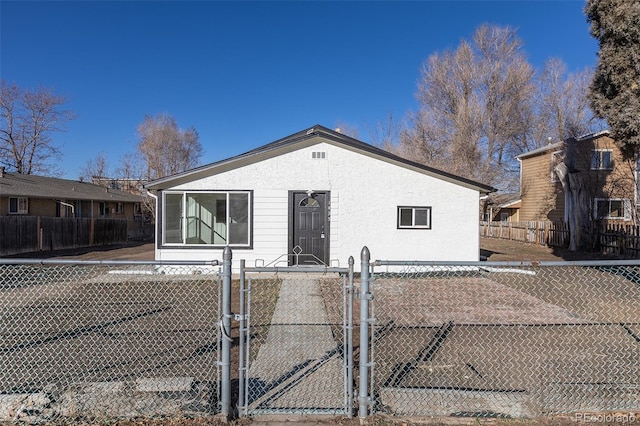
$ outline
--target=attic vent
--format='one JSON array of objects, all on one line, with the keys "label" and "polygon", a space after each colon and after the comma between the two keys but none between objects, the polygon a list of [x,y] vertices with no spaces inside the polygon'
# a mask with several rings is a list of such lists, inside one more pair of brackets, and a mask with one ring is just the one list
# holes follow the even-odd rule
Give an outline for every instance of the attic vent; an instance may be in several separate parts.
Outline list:
[{"label": "attic vent", "polygon": [[324,151],[316,151],[312,152],[312,158],[315,159],[325,159],[326,157],[326,152]]}]

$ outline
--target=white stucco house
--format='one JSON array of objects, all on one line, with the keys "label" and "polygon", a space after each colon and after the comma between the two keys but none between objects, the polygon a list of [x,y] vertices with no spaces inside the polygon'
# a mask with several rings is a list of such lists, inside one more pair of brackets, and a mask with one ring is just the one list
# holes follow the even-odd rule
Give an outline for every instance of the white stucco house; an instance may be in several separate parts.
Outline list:
[{"label": "white stucco house", "polygon": [[353,138],[318,125],[240,155],[148,183],[145,188],[157,191],[156,260],[204,260],[221,259],[223,247],[232,247],[235,270],[240,259],[245,259],[247,266],[274,266],[316,264],[347,266],[349,256],[354,256],[357,271],[363,246],[368,246],[373,260],[479,261],[479,197],[494,190],[489,186],[406,160]]}]

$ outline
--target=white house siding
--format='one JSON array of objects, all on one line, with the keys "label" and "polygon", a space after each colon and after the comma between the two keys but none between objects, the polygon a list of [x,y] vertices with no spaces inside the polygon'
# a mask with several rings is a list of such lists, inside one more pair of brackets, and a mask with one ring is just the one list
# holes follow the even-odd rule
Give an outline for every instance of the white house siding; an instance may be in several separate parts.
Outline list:
[{"label": "white house siding", "polygon": [[[288,251],[289,190],[331,191],[330,222],[330,259],[334,265],[347,266],[348,256],[354,256],[357,266],[362,246],[369,246],[372,259],[448,261],[474,261],[479,259],[478,205],[479,199],[478,191],[327,143],[312,146],[172,188],[172,190],[253,190],[253,249],[234,249],[234,260],[245,258],[248,266],[268,264]],[[397,229],[397,206],[432,206],[432,229]],[[166,249],[157,250],[157,260],[203,259],[220,258],[222,250]],[[326,159],[312,159],[312,151],[326,151]]]}]

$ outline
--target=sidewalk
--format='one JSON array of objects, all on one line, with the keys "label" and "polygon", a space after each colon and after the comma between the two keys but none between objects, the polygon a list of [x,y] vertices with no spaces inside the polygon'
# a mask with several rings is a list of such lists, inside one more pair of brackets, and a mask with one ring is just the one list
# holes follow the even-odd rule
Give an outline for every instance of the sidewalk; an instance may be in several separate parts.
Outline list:
[{"label": "sidewalk", "polygon": [[307,278],[283,280],[266,341],[261,345],[257,357],[250,366],[248,374],[250,379],[249,409],[254,412],[269,413],[279,412],[286,413],[344,413],[344,387],[343,364],[340,355],[341,348],[333,337],[326,312],[318,281]]}]

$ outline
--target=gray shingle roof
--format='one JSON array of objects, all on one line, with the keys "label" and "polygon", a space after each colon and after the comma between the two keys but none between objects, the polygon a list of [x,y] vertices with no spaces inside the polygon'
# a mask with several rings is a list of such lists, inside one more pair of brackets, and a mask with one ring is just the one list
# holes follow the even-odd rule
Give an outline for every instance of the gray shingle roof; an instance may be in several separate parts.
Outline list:
[{"label": "gray shingle roof", "polygon": [[[564,141],[546,145],[538,148],[521,154],[514,157],[519,159],[526,158],[550,151],[551,150],[559,150],[563,148],[565,143],[571,139],[567,139]],[[574,138],[576,141],[580,142],[590,140],[604,135],[609,136],[611,132],[608,130],[603,130],[601,131],[587,134]]]},{"label": "gray shingle roof", "polygon": [[78,200],[112,201],[121,202],[140,202],[142,197],[126,192],[107,188],[90,183],[56,178],[4,172],[4,176],[0,177],[0,197],[15,196],[37,198]]},{"label": "gray shingle roof", "polygon": [[253,159],[263,159],[281,153],[285,150],[293,150],[319,137],[325,141],[353,149],[361,153],[369,154],[373,157],[392,162],[453,183],[472,188],[484,193],[489,193],[496,190],[491,186],[408,160],[358,140],[332,130],[320,125],[315,125],[309,129],[301,131],[234,157],[203,166],[181,173],[163,178],[147,183],[145,187],[151,189],[165,189],[172,186],[192,181],[206,176],[216,170],[230,169],[240,167]]}]

